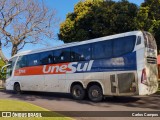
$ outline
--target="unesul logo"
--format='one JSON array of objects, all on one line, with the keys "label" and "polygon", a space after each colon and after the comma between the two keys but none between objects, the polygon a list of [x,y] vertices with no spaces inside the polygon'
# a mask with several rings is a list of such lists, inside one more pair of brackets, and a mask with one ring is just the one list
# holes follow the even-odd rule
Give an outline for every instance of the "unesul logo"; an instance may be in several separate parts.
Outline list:
[{"label": "unesul logo", "polygon": [[51,66],[53,65],[44,65],[43,68],[43,73],[47,74],[50,73],[72,73],[84,71],[90,71],[93,63],[95,61],[93,60],[88,61],[90,62],[82,63],[74,62],[65,64],[55,65]]}]

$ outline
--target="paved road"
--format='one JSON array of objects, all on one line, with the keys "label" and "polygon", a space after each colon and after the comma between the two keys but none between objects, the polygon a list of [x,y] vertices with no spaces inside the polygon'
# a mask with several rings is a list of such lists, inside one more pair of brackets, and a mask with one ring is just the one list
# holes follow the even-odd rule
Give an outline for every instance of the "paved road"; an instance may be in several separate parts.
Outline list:
[{"label": "paved road", "polygon": [[[160,94],[155,94],[148,97],[125,97],[107,98],[103,101],[99,103],[94,103],[88,100],[88,99],[81,101],[77,101],[72,99],[72,97],[68,94],[47,93],[30,92],[26,92],[20,95],[15,94],[11,92],[7,92],[2,90],[0,92],[0,99],[11,99],[22,100],[42,107],[48,109],[52,111],[147,111],[160,110]],[[150,120],[150,118],[143,118],[146,120]],[[92,119],[90,118],[80,118],[83,119]],[[112,120],[116,119],[117,118],[112,118]],[[135,120],[135,118],[132,119]],[[157,118],[156,118],[157,120],[159,119]],[[99,117],[98,120],[100,119]],[[131,119],[133,118],[128,118]]]}]

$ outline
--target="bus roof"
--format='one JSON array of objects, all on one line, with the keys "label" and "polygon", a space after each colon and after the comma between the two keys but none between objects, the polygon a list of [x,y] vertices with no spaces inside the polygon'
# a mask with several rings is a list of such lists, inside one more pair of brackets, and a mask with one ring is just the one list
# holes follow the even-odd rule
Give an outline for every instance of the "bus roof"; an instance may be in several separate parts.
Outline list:
[{"label": "bus roof", "polygon": [[116,38],[121,37],[132,35],[138,35],[142,33],[141,31],[133,31],[129,32],[123,33],[112,35],[111,35],[103,37],[92,39],[79,42],[66,43],[66,44],[61,45],[53,47],[46,48],[42,49],[32,50],[23,51],[18,53],[12,57],[11,58],[18,56],[24,55],[37,53],[42,52],[53,50],[65,48],[74,46],[81,45],[89,43],[92,43],[100,41],[108,40]]}]

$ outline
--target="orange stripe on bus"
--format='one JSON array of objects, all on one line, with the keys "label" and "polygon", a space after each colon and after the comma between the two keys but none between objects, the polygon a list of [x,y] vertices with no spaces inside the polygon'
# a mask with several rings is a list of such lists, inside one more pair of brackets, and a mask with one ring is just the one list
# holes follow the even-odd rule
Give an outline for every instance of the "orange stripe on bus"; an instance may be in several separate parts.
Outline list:
[{"label": "orange stripe on bus", "polygon": [[[38,75],[49,74],[65,74],[67,70],[68,71],[70,71],[72,70],[68,68],[68,64],[70,63],[62,63],[60,64],[56,64],[44,65],[38,66],[26,67],[15,70],[15,71],[14,75],[17,76],[34,75]],[[46,73],[44,71],[43,72],[44,66],[46,70],[50,70],[50,71]],[[61,67],[61,71],[59,70]]]}]

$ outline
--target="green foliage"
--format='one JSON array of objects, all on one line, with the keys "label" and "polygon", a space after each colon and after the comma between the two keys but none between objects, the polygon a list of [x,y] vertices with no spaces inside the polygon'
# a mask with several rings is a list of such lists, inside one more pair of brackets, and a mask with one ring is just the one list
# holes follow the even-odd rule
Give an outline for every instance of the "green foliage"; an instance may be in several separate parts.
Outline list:
[{"label": "green foliage", "polygon": [[159,35],[160,31],[160,0],[145,0],[145,2],[141,4],[139,11],[137,15],[137,19],[138,29],[147,31],[151,32],[154,36],[156,40],[158,48],[159,51],[160,49],[160,33]]},{"label": "green foliage", "polygon": [[[1,69],[5,64],[5,63],[1,58],[0,61],[0,69],[1,71]],[[0,80],[4,80],[6,75],[1,73],[0,71],[0,79]]]},{"label": "green foliage", "polygon": [[65,21],[61,23],[60,28],[59,39],[60,39],[67,43],[69,42],[80,41],[109,35],[114,34],[121,33],[129,31],[138,30],[142,30],[151,32],[155,37],[157,44],[159,52],[160,50],[160,0],[145,0],[141,5],[139,8],[134,4],[129,2],[126,0],[122,0],[118,2],[115,2],[111,0],[103,1],[105,0],[83,0],[85,1],[80,1],[74,8],[74,12],[67,15]]},{"label": "green foliage", "polygon": [[[148,19],[148,15],[149,7],[140,7],[137,15],[137,24],[138,28],[142,30],[147,29],[151,28],[150,27],[150,20]],[[147,23],[149,24],[146,24]]]},{"label": "green foliage", "polygon": [[114,5],[113,10],[112,10],[114,18],[112,22],[113,26],[112,27],[112,33],[119,33],[135,30],[137,30],[136,25],[136,18],[138,10],[137,6],[135,4],[131,3],[130,4],[127,0],[123,0],[119,2],[118,2]]},{"label": "green foliage", "polygon": [[59,39],[63,40],[67,43],[68,42],[81,41],[85,40],[104,36],[133,30],[137,29],[136,28],[136,17],[138,9],[136,5],[132,3],[130,3],[126,0],[123,0],[119,2],[115,2],[111,0],[106,1],[102,0],[85,0],[84,2],[80,1],[74,8],[74,12],[68,14],[65,21],[61,23],[60,28]]}]

